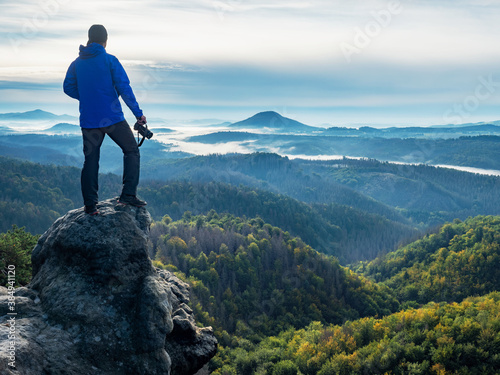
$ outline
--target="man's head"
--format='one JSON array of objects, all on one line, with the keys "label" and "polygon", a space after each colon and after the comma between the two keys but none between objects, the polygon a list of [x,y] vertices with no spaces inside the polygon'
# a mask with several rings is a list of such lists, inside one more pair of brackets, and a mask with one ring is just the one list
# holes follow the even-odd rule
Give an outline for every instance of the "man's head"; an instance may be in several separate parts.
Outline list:
[{"label": "man's head", "polygon": [[89,39],[87,44],[93,43],[97,43],[106,46],[106,44],[108,36],[107,31],[103,25],[100,25],[96,24],[91,26],[88,32],[88,35]]}]

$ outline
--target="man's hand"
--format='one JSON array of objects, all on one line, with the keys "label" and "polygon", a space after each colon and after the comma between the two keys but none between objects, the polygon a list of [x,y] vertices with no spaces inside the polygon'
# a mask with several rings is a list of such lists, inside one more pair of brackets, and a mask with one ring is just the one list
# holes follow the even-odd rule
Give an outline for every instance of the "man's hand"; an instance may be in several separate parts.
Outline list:
[{"label": "man's hand", "polygon": [[144,115],[140,117],[137,117],[137,122],[142,125],[146,124],[147,122],[146,118]]}]

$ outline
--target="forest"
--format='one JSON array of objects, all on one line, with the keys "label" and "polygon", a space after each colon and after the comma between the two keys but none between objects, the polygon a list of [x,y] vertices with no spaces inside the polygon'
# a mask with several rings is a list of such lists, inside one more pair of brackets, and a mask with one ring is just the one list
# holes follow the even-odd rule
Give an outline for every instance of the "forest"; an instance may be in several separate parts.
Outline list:
[{"label": "forest", "polygon": [[[407,220],[382,204],[374,203],[375,207],[386,207],[380,212],[387,212],[397,220],[392,220],[380,214],[367,212],[350,206],[332,203],[311,205],[285,195],[261,189],[219,182],[202,183],[198,182],[174,181],[167,183],[160,181],[146,181],[139,187],[139,194],[149,202],[148,209],[157,221],[167,213],[175,220],[181,218],[184,212],[189,211],[196,215],[205,214],[213,209],[221,213],[230,213],[236,216],[261,217],[267,222],[299,237],[319,251],[335,255],[344,262],[372,259],[385,252],[396,249],[398,245],[416,237],[422,231]],[[4,209],[0,211],[0,230],[7,231],[13,224],[27,228],[31,233],[42,234],[55,219],[71,209],[81,207],[80,172],[78,168],[36,164],[0,157],[0,204]],[[120,188],[120,178],[112,173],[99,176],[100,198],[105,199],[118,195]]]},{"label": "forest", "polygon": [[293,327],[302,327],[312,320],[341,323],[346,318],[353,319],[364,316],[385,315],[395,310],[400,305],[387,288],[376,284],[339,265],[338,259],[320,254],[298,238],[266,223],[260,218],[244,220],[227,214],[219,215],[213,210],[208,215],[192,216],[188,211],[181,220],[174,222],[167,216],[160,222],[154,223],[151,230],[152,250],[158,266],[180,271],[191,282],[196,299],[210,316],[217,317],[216,327],[235,335],[245,331],[245,336],[258,340],[263,335]]},{"label": "forest", "polygon": [[379,282],[383,282],[396,292],[400,301],[415,301],[419,303],[425,303],[433,301],[459,302],[468,296],[481,295],[500,290],[500,216],[479,216],[463,221],[456,220],[442,226],[437,233],[429,234],[423,238],[409,245],[369,262],[362,262],[353,268],[358,272]]},{"label": "forest", "polygon": [[[213,325],[219,342],[219,350],[208,366],[212,374],[296,374],[495,374],[500,365],[500,297],[495,270],[500,269],[498,250],[500,216],[482,216],[445,224],[438,230],[396,251],[370,262],[363,262],[352,266],[353,270],[340,265],[335,257],[319,253],[299,239],[257,218],[245,219],[212,211],[207,215],[196,215],[186,212],[180,220],[174,221],[167,215],[152,224],[150,252],[155,266],[168,269],[191,285],[191,305],[201,325]],[[30,273],[29,254],[37,238],[21,229],[15,228],[0,236],[1,257],[17,264],[16,269],[24,275],[21,284],[28,282]]]},{"label": "forest", "polygon": [[[178,218],[186,209],[198,213],[206,213],[214,207],[219,213],[229,209],[221,206],[212,206],[214,200],[220,202],[222,191],[235,193],[239,189],[244,191],[253,190],[260,194],[273,193],[285,200],[291,198],[317,209],[324,210],[321,205],[345,206],[366,213],[381,216],[393,223],[397,223],[422,230],[458,218],[462,220],[481,214],[498,214],[500,210],[500,177],[480,175],[453,170],[422,165],[400,165],[370,160],[347,159],[328,161],[293,160],[273,154],[253,154],[249,155],[214,155],[151,163],[145,161],[142,170],[141,194],[152,201],[152,209],[157,217],[167,213]],[[31,231],[43,232],[54,219],[53,211],[62,214],[69,208],[67,198],[73,202],[72,209],[82,204],[79,189],[79,168],[34,164],[10,158],[0,157],[1,193],[0,202],[16,202],[4,205],[4,211],[11,219],[20,208],[19,204],[32,203],[41,210],[41,217],[23,221],[1,220],[0,225],[8,223],[0,228],[7,231],[12,223],[31,226],[45,217],[51,217],[35,228],[29,227]],[[102,174],[100,180],[101,198],[107,198],[119,194],[120,178],[113,174]],[[187,184],[189,193],[169,201],[168,193],[182,188],[166,189],[161,195],[158,191],[164,186],[173,186],[177,184]],[[252,205],[261,205],[270,199],[259,196],[252,200]],[[252,212],[231,212],[238,216],[262,214],[256,210]],[[206,196],[213,193],[219,198]],[[219,193],[214,186],[222,187]],[[156,211],[156,203],[162,206]],[[23,207],[28,211],[35,208]],[[171,204],[176,201],[180,206]],[[207,184],[212,187],[204,189]]]},{"label": "forest", "polygon": [[[155,266],[169,270],[191,285],[191,307],[199,324],[213,327],[219,342],[219,352],[206,369],[217,375],[444,374],[495,374],[500,366],[500,219],[498,205],[498,178],[421,166],[401,166],[370,160],[343,160],[323,162],[292,160],[271,154],[202,157],[168,162],[177,173],[171,180],[145,178],[138,194],[149,202],[147,207],[154,219],[150,232],[150,256]],[[67,211],[81,206],[79,168],[40,164],[0,157],[0,267],[15,263],[18,285],[26,285],[31,279],[31,252],[39,236],[58,217]],[[120,176],[103,173],[100,177],[101,200],[116,196],[120,188]],[[196,171],[218,170],[224,178],[194,179]],[[451,198],[438,209],[432,206],[446,196]],[[414,202],[405,202],[402,194],[414,195]],[[320,185],[329,187],[331,191],[321,191]],[[392,182],[393,189],[384,194]]]},{"label": "forest", "polygon": [[247,155],[237,154],[201,156],[174,160],[164,160],[147,163],[143,166],[142,172],[145,180],[177,180],[206,183],[212,181],[223,182],[238,186],[243,185],[283,194],[310,204],[325,204],[336,203],[384,216],[388,219],[423,228],[441,224],[456,218],[463,219],[481,214],[498,214],[500,210],[500,177],[480,175],[424,165],[405,165],[382,162],[371,159],[360,160],[345,158],[340,160],[318,161],[291,159],[274,154],[264,153],[256,153]]},{"label": "forest", "polygon": [[[328,129],[311,127],[298,124],[304,130],[292,129],[293,120],[286,118],[283,128],[270,130],[277,123],[271,116],[266,123],[260,124],[250,132],[245,132],[245,126],[239,131],[228,131],[236,129],[228,124],[220,124],[224,130],[211,133],[211,126],[205,129],[206,134],[193,136],[189,128],[179,124],[172,124],[176,130],[164,128],[165,122],[158,119],[149,125],[157,136],[143,145],[142,152],[143,161],[154,162],[182,159],[190,157],[196,145],[217,145],[222,149],[251,153],[263,152],[294,156],[347,156],[353,158],[371,158],[379,160],[414,164],[449,165],[498,170],[500,157],[500,127],[496,122],[491,124],[469,124],[465,126],[438,127],[380,128],[365,126],[359,128],[346,128],[332,127]],[[33,131],[26,131],[21,128],[17,128],[7,119],[0,119],[0,155],[18,158],[35,162],[69,166],[80,166],[83,161],[81,150],[81,138],[77,126],[65,123],[54,124],[50,127]],[[101,167],[104,172],[119,173],[121,153],[110,140],[104,140],[103,149],[108,157],[103,160]],[[33,120],[32,126],[40,128],[40,124]],[[179,142],[189,147],[180,147]]]},{"label": "forest", "polygon": [[349,132],[351,134],[336,135],[334,130],[325,131],[320,134],[304,134],[300,135],[284,134],[262,134],[231,132],[222,132],[190,137],[187,141],[208,144],[222,144],[232,142],[238,142],[247,146],[255,144],[253,151],[267,152],[273,150],[282,155],[342,155],[359,158],[372,158],[380,160],[414,163],[443,164],[465,166],[489,169],[498,169],[500,135],[496,131],[489,135],[463,136],[457,138],[451,133],[445,135],[441,134],[442,138],[434,138],[428,134],[422,134],[426,129],[417,134],[389,134],[389,138],[372,127],[369,135]]},{"label": "forest", "polygon": [[[229,213],[238,217],[257,217],[298,237],[320,252],[336,256],[342,264],[373,259],[410,242],[429,229],[456,218],[463,220],[479,214],[498,214],[500,210],[500,177],[485,176],[434,167],[397,165],[370,160],[345,159],[336,161],[322,161],[290,160],[274,154],[254,154],[250,155],[216,155],[170,161],[164,168],[171,176],[171,180],[165,182],[161,175],[162,169],[154,173],[159,179],[143,178],[138,193],[149,202],[148,209],[156,220],[167,214],[177,221],[188,210],[195,215],[206,214],[212,209],[220,213]],[[14,224],[36,234],[42,234],[55,219],[71,209],[81,207],[80,172],[79,168],[30,163],[0,156],[0,231],[7,231]],[[100,198],[105,199],[118,195],[120,190],[120,177],[113,174],[100,174]]]},{"label": "forest", "polygon": [[222,348],[211,364],[214,374],[221,375],[250,374],[288,375],[387,374],[395,375],[412,374],[435,374],[492,375],[497,374],[500,367],[500,293],[493,292],[484,296],[468,298],[460,303],[430,303],[418,308],[409,308],[382,318],[368,317],[338,325],[326,325],[319,322],[312,322],[307,327],[298,330],[290,329],[269,337],[256,344],[241,338],[236,349]]},{"label": "forest", "polygon": [[373,261],[353,265],[354,272],[339,265],[335,258],[320,254],[300,241],[258,219],[245,220],[212,212],[207,216],[194,216],[187,214],[180,220],[174,222],[167,216],[152,228],[153,248],[157,266],[166,267],[190,282],[196,311],[205,324],[213,324],[221,340],[221,349],[210,365],[215,374],[394,374],[421,373],[494,374],[500,363],[500,302],[498,270],[500,266],[499,248],[500,216],[480,216],[443,225],[438,231]]}]

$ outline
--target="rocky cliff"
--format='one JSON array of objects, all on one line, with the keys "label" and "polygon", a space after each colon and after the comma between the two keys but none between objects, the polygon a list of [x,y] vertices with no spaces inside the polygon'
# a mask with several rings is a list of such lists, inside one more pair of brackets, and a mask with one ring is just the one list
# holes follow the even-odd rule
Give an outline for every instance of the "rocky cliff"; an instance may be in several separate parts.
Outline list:
[{"label": "rocky cliff", "polygon": [[[153,268],[147,252],[148,233],[151,219],[146,209],[117,205],[115,199],[99,203],[100,215],[88,216],[81,209],[73,210],[57,220],[40,239],[32,254],[33,280],[27,287],[18,288],[15,293],[15,310],[9,311],[7,289],[0,288],[0,343],[2,347],[0,354],[1,374],[43,375],[126,374],[158,374],[187,375],[196,373],[216,352],[217,343],[211,328],[196,328],[192,311],[188,305],[188,286],[169,272]],[[9,365],[8,334],[13,332],[16,336],[15,353],[15,369]]]}]

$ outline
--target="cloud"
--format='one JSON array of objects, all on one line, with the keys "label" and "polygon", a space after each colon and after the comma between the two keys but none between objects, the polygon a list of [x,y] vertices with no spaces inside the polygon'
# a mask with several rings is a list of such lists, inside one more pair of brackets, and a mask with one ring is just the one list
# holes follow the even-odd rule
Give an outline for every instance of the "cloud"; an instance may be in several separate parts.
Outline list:
[{"label": "cloud", "polygon": [[0,81],[0,91],[10,90],[14,90],[18,92],[35,91],[45,91],[53,89],[60,89],[60,84],[58,88],[58,86],[54,84],[48,85],[45,83],[38,83],[30,81],[26,82],[18,81]]},{"label": "cloud", "polygon": [[[253,108],[275,106],[302,108],[304,112],[331,113],[352,109],[352,118],[389,115],[398,106],[408,109],[409,116],[420,117],[422,110],[437,119],[453,103],[462,101],[474,90],[479,77],[496,74],[500,51],[496,46],[500,5],[495,1],[450,0],[446,1],[400,1],[400,11],[387,14],[390,2],[378,0],[337,0],[283,1],[203,0],[186,1],[134,0],[45,0],[38,2],[21,0],[2,2],[0,21],[0,53],[8,58],[0,60],[0,99],[4,103],[21,100],[23,91],[31,103],[41,87],[46,87],[53,102],[70,103],[59,90],[67,65],[77,57],[79,44],[86,42],[88,27],[95,22],[107,26],[110,37],[107,50],[122,61],[138,94],[144,102],[189,108]],[[348,43],[359,50],[348,61],[340,47]],[[480,116],[483,110],[497,102],[496,95],[481,104],[474,115]],[[370,34],[364,46],[355,45],[360,33]],[[5,94],[15,89],[15,96]]]}]

